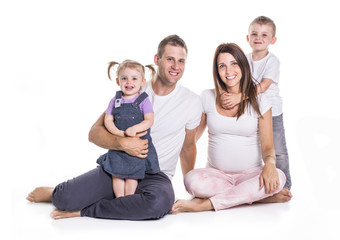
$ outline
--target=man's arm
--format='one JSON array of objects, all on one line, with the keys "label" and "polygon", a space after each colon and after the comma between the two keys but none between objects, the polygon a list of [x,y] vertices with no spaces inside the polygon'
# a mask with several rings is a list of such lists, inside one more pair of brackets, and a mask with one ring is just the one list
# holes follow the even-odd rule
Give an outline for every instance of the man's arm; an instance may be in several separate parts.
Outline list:
[{"label": "man's arm", "polygon": [[146,134],[146,132],[136,135],[136,137],[122,137],[112,134],[108,132],[104,125],[104,112],[90,129],[89,136],[89,141],[95,144],[100,147],[107,149],[114,150],[118,150],[125,151],[127,154],[141,158],[145,158],[147,156],[148,148],[148,139],[140,139],[139,137]]},{"label": "man's arm", "polygon": [[183,176],[191,170],[194,169],[196,158],[197,149],[196,148],[196,142],[195,140],[196,134],[198,127],[190,130],[186,129],[186,134],[182,149],[180,155],[181,167],[183,175]]}]

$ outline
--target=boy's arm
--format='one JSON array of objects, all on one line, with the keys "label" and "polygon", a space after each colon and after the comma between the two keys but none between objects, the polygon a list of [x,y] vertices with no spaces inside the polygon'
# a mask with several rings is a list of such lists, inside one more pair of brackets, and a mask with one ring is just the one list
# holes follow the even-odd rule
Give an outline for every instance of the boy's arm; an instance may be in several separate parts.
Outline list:
[{"label": "boy's arm", "polygon": [[[233,107],[241,102],[241,98],[242,94],[241,93],[235,94],[224,92],[220,97],[222,107],[225,109],[229,109]],[[270,86],[272,84],[273,80],[268,78],[263,78],[261,82],[260,83],[256,85],[256,89],[257,95],[262,93],[266,91]]]},{"label": "boy's arm", "polygon": [[241,102],[241,100],[242,94],[240,93],[236,94],[232,94],[227,92],[225,92],[221,94],[220,98],[221,104],[224,109],[229,109],[233,108],[233,107]]},{"label": "boy's arm", "polygon": [[148,148],[148,139],[141,139],[139,138],[147,133],[139,134],[135,137],[122,137],[112,134],[105,128],[104,123],[105,113],[103,113],[94,124],[91,128],[89,134],[89,141],[95,144],[100,147],[107,149],[114,150],[120,150],[125,152],[130,155],[141,158],[145,158],[147,156]]},{"label": "boy's arm", "polygon": [[114,120],[114,116],[110,114],[105,113],[105,117],[104,122],[106,129],[111,133],[115,135],[117,135],[123,137],[125,136],[124,131],[118,129],[115,125]]},{"label": "boy's arm", "polygon": [[140,123],[133,126],[127,129],[126,128],[125,134],[128,136],[136,136],[137,133],[143,132],[147,130],[153,125],[154,119],[154,113],[146,113],[148,114],[144,114],[144,120]]},{"label": "boy's arm", "polygon": [[273,80],[268,78],[263,78],[261,82],[260,83],[256,85],[257,94],[260,94],[266,91],[270,86],[273,82]]}]

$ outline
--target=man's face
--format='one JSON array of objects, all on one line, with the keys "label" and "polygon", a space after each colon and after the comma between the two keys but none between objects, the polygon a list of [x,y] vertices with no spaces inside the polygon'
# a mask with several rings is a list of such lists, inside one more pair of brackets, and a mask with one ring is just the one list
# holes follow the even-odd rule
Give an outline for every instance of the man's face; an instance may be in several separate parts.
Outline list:
[{"label": "man's face", "polygon": [[177,82],[182,76],[184,72],[187,54],[185,49],[183,47],[177,46],[173,46],[169,44],[165,46],[165,50],[161,58],[157,55],[156,54],[154,59],[155,63],[158,67],[158,74],[157,78],[165,85],[170,86],[175,85]]}]

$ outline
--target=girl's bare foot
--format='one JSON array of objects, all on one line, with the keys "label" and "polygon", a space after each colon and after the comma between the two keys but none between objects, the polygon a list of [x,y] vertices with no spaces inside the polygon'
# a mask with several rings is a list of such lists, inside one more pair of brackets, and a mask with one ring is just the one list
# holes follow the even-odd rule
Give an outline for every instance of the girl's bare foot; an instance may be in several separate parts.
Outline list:
[{"label": "girl's bare foot", "polygon": [[80,211],[72,211],[74,212],[67,211],[56,210],[52,211],[50,215],[51,217],[52,218],[56,220],[66,218],[76,217],[80,217],[81,216]]},{"label": "girl's bare foot", "polygon": [[180,200],[176,201],[172,208],[172,212],[173,214],[177,214],[183,212],[196,212],[212,210],[214,209],[212,204],[210,200],[209,199],[205,199],[195,198],[191,200]]},{"label": "girl's bare foot", "polygon": [[291,200],[292,196],[291,192],[287,188],[283,188],[280,192],[270,197],[257,201],[257,202],[262,203],[282,203],[287,202]]},{"label": "girl's bare foot", "polygon": [[54,189],[53,187],[37,187],[39,188],[35,188],[31,193],[30,192],[26,198],[28,201],[33,202],[51,202],[52,193]]}]

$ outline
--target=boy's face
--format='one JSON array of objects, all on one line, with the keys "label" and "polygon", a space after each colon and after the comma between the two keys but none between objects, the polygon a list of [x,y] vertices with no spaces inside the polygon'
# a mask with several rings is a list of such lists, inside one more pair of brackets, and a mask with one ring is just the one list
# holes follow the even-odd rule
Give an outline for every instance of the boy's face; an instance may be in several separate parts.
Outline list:
[{"label": "boy's face", "polygon": [[273,37],[273,31],[272,27],[268,24],[262,24],[264,25],[257,24],[253,24],[249,29],[249,35],[247,35],[247,40],[254,52],[264,51],[268,50],[269,45],[275,43],[277,39],[274,35]]}]

